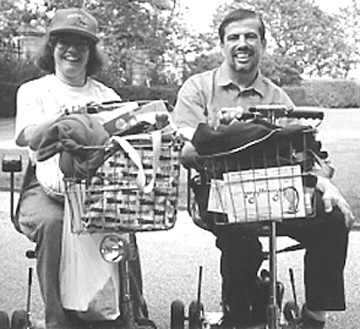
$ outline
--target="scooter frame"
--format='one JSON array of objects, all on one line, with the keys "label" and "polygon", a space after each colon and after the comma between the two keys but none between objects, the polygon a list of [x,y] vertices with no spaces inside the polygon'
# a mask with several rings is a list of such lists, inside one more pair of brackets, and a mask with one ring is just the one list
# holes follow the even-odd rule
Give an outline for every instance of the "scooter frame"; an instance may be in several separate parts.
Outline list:
[{"label": "scooter frame", "polygon": [[[269,266],[269,271],[270,295],[268,307],[268,318],[267,329],[276,329],[285,328],[280,322],[280,310],[277,303],[278,298],[277,293],[277,253],[282,251],[277,251],[277,241],[276,221],[270,219],[266,225],[268,225],[267,235],[269,240],[269,250],[268,254]],[[244,120],[259,117],[265,119],[271,123],[275,123],[278,118],[309,119],[314,120],[318,123],[314,126],[317,128],[322,122],[324,115],[321,111],[306,111],[297,110],[293,112],[284,106],[278,105],[264,105],[251,108],[249,114],[243,114],[240,120]],[[286,328],[296,329],[297,327],[296,321],[299,316],[299,311],[294,284],[294,279],[292,270],[290,268],[290,278],[292,285],[293,295],[294,301],[285,305],[288,313],[292,313],[293,317]],[[196,311],[198,318],[197,326],[190,329],[202,328],[204,324],[203,311],[203,307],[198,294],[198,299],[194,302],[197,306]],[[191,194],[192,192],[189,183],[192,177],[192,172],[188,169],[188,191],[187,195],[188,211],[189,215],[193,217],[192,199]],[[181,311],[181,302],[175,301],[172,305],[172,315],[175,307]],[[285,249],[294,250],[301,249],[302,245],[296,245]],[[189,311],[189,317],[184,316],[184,320],[194,321]],[[201,285],[201,273],[199,275],[199,285]],[[171,329],[179,329],[173,327],[171,325]]]}]

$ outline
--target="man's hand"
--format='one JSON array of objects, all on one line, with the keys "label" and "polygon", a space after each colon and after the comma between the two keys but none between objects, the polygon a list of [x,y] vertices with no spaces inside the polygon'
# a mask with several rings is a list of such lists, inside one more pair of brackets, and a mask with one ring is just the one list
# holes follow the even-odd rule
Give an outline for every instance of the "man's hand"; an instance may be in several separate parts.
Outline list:
[{"label": "man's hand", "polygon": [[217,114],[220,124],[228,125],[232,123],[236,118],[240,118],[244,112],[244,109],[240,106],[236,106],[238,107],[223,107]]},{"label": "man's hand", "polygon": [[181,163],[184,167],[188,169],[197,167],[197,162],[198,154],[194,146],[189,142],[185,142],[181,152]]},{"label": "man's hand", "polygon": [[352,212],[350,206],[340,192],[336,186],[327,178],[318,175],[317,187],[323,194],[322,199],[324,204],[324,208],[327,213],[332,211],[334,206],[337,206],[343,214],[345,218],[346,225],[350,230],[353,225],[355,221],[355,217]]}]

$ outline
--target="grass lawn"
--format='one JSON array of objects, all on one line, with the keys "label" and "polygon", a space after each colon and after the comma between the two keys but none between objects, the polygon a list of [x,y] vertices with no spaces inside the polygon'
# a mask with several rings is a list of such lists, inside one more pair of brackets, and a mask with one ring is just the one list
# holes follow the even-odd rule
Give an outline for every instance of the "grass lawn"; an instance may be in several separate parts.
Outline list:
[{"label": "grass lawn", "polygon": [[325,149],[329,152],[331,162],[336,169],[333,180],[346,197],[352,208],[358,221],[360,218],[360,204],[358,200],[360,193],[360,116],[360,109],[330,109],[325,111],[325,119],[319,131],[318,137],[323,143]]}]

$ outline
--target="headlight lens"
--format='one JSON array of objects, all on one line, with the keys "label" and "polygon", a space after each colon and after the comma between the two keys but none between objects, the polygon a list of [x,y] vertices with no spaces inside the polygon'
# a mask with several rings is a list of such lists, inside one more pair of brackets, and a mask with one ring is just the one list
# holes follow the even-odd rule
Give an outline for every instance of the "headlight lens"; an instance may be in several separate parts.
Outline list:
[{"label": "headlight lens", "polygon": [[100,244],[100,252],[104,260],[111,263],[118,262],[119,262],[125,258],[127,253],[127,242],[124,238],[119,235],[108,235],[104,237]]}]

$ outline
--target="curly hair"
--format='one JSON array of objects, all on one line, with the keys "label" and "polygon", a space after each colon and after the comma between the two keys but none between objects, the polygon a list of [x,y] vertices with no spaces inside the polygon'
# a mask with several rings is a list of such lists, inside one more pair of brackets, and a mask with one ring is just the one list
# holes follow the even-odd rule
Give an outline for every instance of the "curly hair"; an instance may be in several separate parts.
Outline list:
[{"label": "curly hair", "polygon": [[[57,43],[61,34],[57,34],[55,35],[47,35],[43,45],[37,58],[37,64],[40,69],[48,73],[55,73],[54,50]],[[89,57],[86,68],[86,76],[92,76],[100,71],[104,64],[104,56],[95,42],[91,42],[89,50]]]}]

